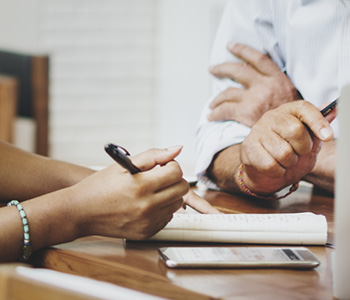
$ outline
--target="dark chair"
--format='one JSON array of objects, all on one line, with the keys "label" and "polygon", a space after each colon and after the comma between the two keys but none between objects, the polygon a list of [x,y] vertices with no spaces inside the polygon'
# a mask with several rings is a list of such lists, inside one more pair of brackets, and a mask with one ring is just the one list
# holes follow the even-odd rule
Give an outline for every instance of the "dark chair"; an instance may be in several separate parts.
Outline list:
[{"label": "dark chair", "polygon": [[18,83],[17,112],[17,116],[34,119],[35,125],[35,152],[42,155],[49,156],[49,142],[48,138],[49,128],[49,70],[49,57],[44,55],[31,55],[0,50],[0,74],[12,77],[16,79]]},{"label": "dark chair", "polygon": [[14,135],[14,123],[17,112],[17,97],[18,85],[16,79],[8,76],[0,75],[0,139],[12,143],[14,138],[13,133]]}]

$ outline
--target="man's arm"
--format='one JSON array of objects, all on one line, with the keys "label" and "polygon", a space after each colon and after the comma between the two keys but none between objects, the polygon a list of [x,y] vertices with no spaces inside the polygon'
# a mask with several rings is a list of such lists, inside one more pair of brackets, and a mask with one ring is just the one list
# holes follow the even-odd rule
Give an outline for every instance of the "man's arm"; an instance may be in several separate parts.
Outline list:
[{"label": "man's arm", "polygon": [[303,177],[304,180],[309,182],[329,192],[334,193],[335,183],[335,168],[336,164],[335,160],[336,148],[336,140],[332,140],[332,141],[324,143],[318,156],[318,158],[315,166],[311,172]]},{"label": "man's arm", "polygon": [[207,175],[211,181],[212,181],[219,187],[223,190],[231,193],[235,193],[240,192],[240,190],[236,180],[236,176],[238,168],[241,163],[240,154],[241,148],[241,144],[236,144],[225,149],[215,155],[212,162],[207,171]]},{"label": "man's arm", "polygon": [[[241,144],[236,144],[225,149],[216,155],[207,171],[208,177],[218,186],[223,190],[232,193],[242,192],[241,191],[236,181],[237,177],[238,168],[241,163],[240,156],[240,152]],[[334,178],[335,174],[335,154],[336,140],[332,140],[332,141],[324,143],[319,153],[315,166],[312,171],[304,176],[303,180],[311,183],[331,193],[334,193],[334,188],[335,182]]]},{"label": "man's arm", "polygon": [[[253,126],[265,112],[281,105],[295,100],[300,99],[300,95],[289,79],[272,61],[268,56],[263,54],[248,46],[239,44],[232,46],[228,46],[231,53],[243,61],[238,63],[230,62],[211,67],[211,73],[219,78],[226,78],[234,80],[245,88],[230,87],[218,94],[210,104],[211,111],[207,119],[214,122],[202,125],[201,130],[197,134],[197,139],[200,139],[204,146],[209,140],[209,145],[206,147],[199,147],[201,152],[207,151],[206,155],[216,154],[207,172],[208,178],[215,182],[220,181],[222,183],[217,185],[222,188],[223,181],[230,186],[235,183],[230,183],[230,177],[239,165],[235,160],[240,158],[230,147],[236,143],[241,143],[245,137],[244,134],[248,135],[250,129],[242,125]],[[220,153],[213,152],[211,148],[220,144],[223,148],[217,149]],[[212,164],[221,156],[226,156],[222,163]],[[220,137],[219,142],[211,143],[217,137]],[[221,167],[227,169],[227,172],[221,171]],[[230,159],[228,152],[235,157]],[[221,175],[215,175],[217,170]],[[225,151],[221,149],[228,147]],[[198,159],[201,160],[201,154]],[[226,173],[228,177],[226,181]],[[217,129],[215,133],[215,126]]]},{"label": "man's arm", "polygon": [[[277,105],[268,105],[255,106],[256,103],[252,103],[257,96],[261,101],[257,104],[268,103],[270,90],[266,94],[266,89],[260,90],[266,82],[267,77],[257,72],[253,73],[260,78],[258,87],[251,85],[247,90],[240,78],[252,75],[252,67],[255,57],[243,62],[246,52],[241,49],[233,50],[227,47],[230,42],[243,45],[249,45],[250,49],[256,49],[257,55],[257,62],[261,61],[262,53],[269,53],[271,57],[278,58],[280,53],[269,43],[263,43],[271,40],[267,37],[271,31],[271,21],[269,16],[271,12],[268,6],[263,7],[252,1],[228,1],[214,42],[210,64],[221,68],[214,67],[213,74],[219,76],[213,78],[212,97],[203,110],[196,135],[197,157],[196,174],[203,180],[208,179],[207,170],[216,154],[233,145],[241,143],[249,133],[251,125],[261,116],[263,112]],[[278,78],[290,82],[281,70],[283,58],[275,62],[279,67],[275,67],[271,60],[265,54],[263,64],[263,70],[270,72],[278,71]],[[232,120],[236,117],[225,116],[220,118],[220,113],[233,112],[229,107],[226,111],[226,103],[232,99],[234,104],[243,107],[238,115],[245,120],[240,123]],[[238,68],[239,73],[245,68],[246,73],[239,75],[234,71],[222,71],[221,67],[225,68],[231,63]],[[254,19],[259,15],[261,29],[266,36],[263,40],[256,29]],[[278,80],[278,87],[290,87]],[[270,78],[269,82],[276,87],[274,79]],[[256,107],[258,114],[254,114],[252,107]],[[247,92],[248,98],[240,97]],[[247,102],[236,102],[243,99]],[[215,187],[209,183],[209,187]],[[253,69],[260,70],[259,67]],[[268,65],[264,64],[267,60]]]},{"label": "man's arm", "polygon": [[[234,192],[242,190],[238,182],[237,168],[241,162],[243,166],[242,180],[251,191],[259,195],[270,195],[289,185],[296,183],[311,172],[317,178],[326,166],[323,162],[316,165],[317,157],[322,145],[321,140],[327,143],[321,154],[320,161],[326,156],[332,157],[328,153],[334,151],[334,141],[329,141],[332,137],[332,131],[327,120],[322,116],[317,108],[305,101],[296,101],[279,107],[266,113],[254,126],[242,145],[236,145],[225,149],[217,155],[208,171],[208,175],[218,186],[227,191]],[[330,171],[328,176],[332,176]]]},{"label": "man's arm", "polygon": [[234,56],[239,58],[242,62],[228,62],[210,67],[210,72],[218,78],[228,78],[238,83],[243,87],[230,87],[218,94],[210,104],[211,111],[208,117],[208,121],[220,121],[233,120],[250,127],[254,125],[266,111],[295,100],[300,100],[301,96],[291,81],[285,73],[281,71],[268,55],[260,52],[246,45],[229,43],[227,48]]}]

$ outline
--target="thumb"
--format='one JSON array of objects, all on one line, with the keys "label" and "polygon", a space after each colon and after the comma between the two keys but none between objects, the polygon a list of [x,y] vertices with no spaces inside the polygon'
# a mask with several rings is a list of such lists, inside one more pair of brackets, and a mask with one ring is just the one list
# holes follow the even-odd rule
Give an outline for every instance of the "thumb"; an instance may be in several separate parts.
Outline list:
[{"label": "thumb", "polygon": [[146,151],[136,155],[131,158],[133,163],[142,171],[144,171],[149,170],[153,168],[157,165],[163,165],[171,161],[176,157],[178,156],[181,151],[183,147],[184,146],[174,146],[169,148],[161,149],[150,149]]}]

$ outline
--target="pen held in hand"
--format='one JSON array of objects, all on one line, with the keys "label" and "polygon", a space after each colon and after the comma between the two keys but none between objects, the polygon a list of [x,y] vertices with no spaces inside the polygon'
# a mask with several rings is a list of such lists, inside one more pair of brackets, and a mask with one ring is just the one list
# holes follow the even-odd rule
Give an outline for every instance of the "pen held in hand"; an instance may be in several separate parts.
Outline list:
[{"label": "pen held in hand", "polygon": [[338,104],[338,99],[340,98],[337,98],[328,105],[323,109],[321,110],[321,114],[325,117],[332,111],[336,108]]},{"label": "pen held in hand", "polygon": [[135,174],[140,172],[142,171],[133,164],[128,156],[130,156],[129,152],[124,148],[120,146],[112,144],[106,144],[104,148],[111,158],[113,159],[124,168],[128,170],[131,174]]}]

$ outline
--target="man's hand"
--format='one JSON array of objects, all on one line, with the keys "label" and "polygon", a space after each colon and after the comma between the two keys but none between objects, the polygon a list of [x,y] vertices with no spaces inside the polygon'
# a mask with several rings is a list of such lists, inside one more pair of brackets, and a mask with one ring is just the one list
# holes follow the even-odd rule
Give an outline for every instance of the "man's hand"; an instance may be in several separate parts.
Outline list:
[{"label": "man's hand", "polygon": [[218,95],[209,106],[212,110],[208,117],[208,121],[215,121],[234,120],[251,128],[261,117],[266,112],[283,104],[302,98],[289,78],[275,64],[268,56],[257,51],[246,45],[229,43],[228,48],[231,53],[243,61],[239,63],[225,63],[211,67],[210,72],[215,76],[219,78],[229,78],[241,84],[244,88],[238,88],[230,87]]},{"label": "man's hand", "polygon": [[265,113],[261,119],[253,126],[250,133],[241,146],[241,161],[244,167],[242,177],[244,182],[250,190],[258,194],[271,194],[289,185],[297,182],[314,168],[322,142],[330,141],[333,136],[333,132],[326,118],[323,117],[318,108],[306,101],[294,101],[294,102],[282,105],[278,108]]}]

